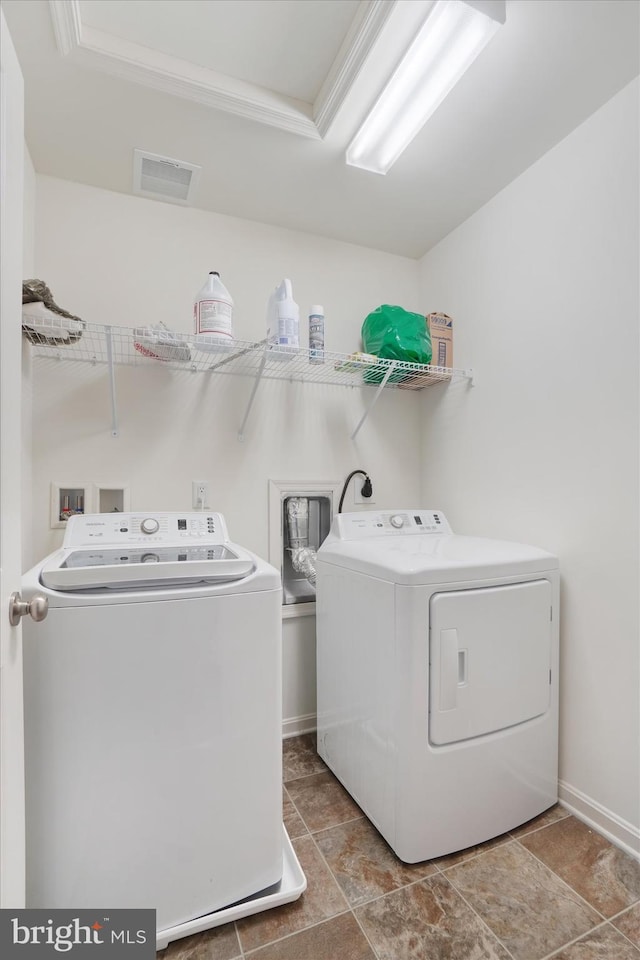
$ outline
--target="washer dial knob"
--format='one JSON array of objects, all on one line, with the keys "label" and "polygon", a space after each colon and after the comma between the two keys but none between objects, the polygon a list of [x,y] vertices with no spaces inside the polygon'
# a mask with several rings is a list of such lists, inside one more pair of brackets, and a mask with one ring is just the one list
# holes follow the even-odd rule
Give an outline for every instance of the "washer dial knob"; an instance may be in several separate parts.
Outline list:
[{"label": "washer dial knob", "polygon": [[393,515],[390,519],[390,524],[395,528],[401,528],[404,524],[404,518],[400,515]]},{"label": "washer dial knob", "polygon": [[153,518],[145,518],[141,523],[141,531],[146,534],[153,534],[158,532],[159,528],[159,523],[157,519]]}]

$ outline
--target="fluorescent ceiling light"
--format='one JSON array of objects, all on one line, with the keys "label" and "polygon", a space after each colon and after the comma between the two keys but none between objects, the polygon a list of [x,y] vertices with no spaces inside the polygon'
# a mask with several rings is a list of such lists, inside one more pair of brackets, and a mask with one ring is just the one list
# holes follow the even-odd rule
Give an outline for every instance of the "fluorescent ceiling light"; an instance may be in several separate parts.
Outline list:
[{"label": "fluorescent ceiling light", "polygon": [[347,150],[346,159],[348,164],[381,174],[387,172],[497,31],[504,17],[493,19],[496,8],[504,10],[504,5],[487,4],[484,13],[480,3],[472,5],[464,0],[438,0]]}]

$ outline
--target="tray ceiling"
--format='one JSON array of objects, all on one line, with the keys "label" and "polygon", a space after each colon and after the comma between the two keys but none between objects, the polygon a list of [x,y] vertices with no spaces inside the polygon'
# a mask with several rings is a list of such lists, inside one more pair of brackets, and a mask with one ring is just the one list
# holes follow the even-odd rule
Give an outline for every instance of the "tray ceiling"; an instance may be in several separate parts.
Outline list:
[{"label": "tray ceiling", "polygon": [[411,257],[422,255],[631,81],[639,72],[639,4],[634,0],[507,0],[507,22],[385,177],[348,167],[343,156],[357,124],[377,94],[377,69],[403,42],[400,12],[420,9],[416,0],[63,0],[1,0],[25,78],[26,138],[37,172],[125,193],[132,192],[133,152],[136,148],[203,167],[194,204],[203,209],[310,232]]}]

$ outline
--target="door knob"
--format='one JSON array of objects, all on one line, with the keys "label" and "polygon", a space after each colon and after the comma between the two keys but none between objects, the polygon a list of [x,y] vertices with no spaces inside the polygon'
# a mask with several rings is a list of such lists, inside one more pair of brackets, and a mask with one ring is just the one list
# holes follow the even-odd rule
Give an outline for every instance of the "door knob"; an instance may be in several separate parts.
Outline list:
[{"label": "door knob", "polygon": [[35,594],[29,602],[23,601],[19,592],[13,592],[9,601],[9,619],[12,626],[16,626],[22,617],[28,614],[34,621],[39,622],[46,618],[48,611],[48,598],[40,594]]}]

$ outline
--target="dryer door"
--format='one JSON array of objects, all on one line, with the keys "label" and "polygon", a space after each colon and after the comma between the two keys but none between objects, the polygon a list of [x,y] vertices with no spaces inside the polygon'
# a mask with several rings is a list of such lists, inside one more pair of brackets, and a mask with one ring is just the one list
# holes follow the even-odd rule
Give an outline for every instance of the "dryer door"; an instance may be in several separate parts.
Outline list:
[{"label": "dryer door", "polygon": [[543,579],[530,582],[433,594],[430,601],[430,701],[429,734],[432,744],[445,744],[476,737],[524,722],[544,713],[550,706],[551,626],[552,591],[550,582]]}]

